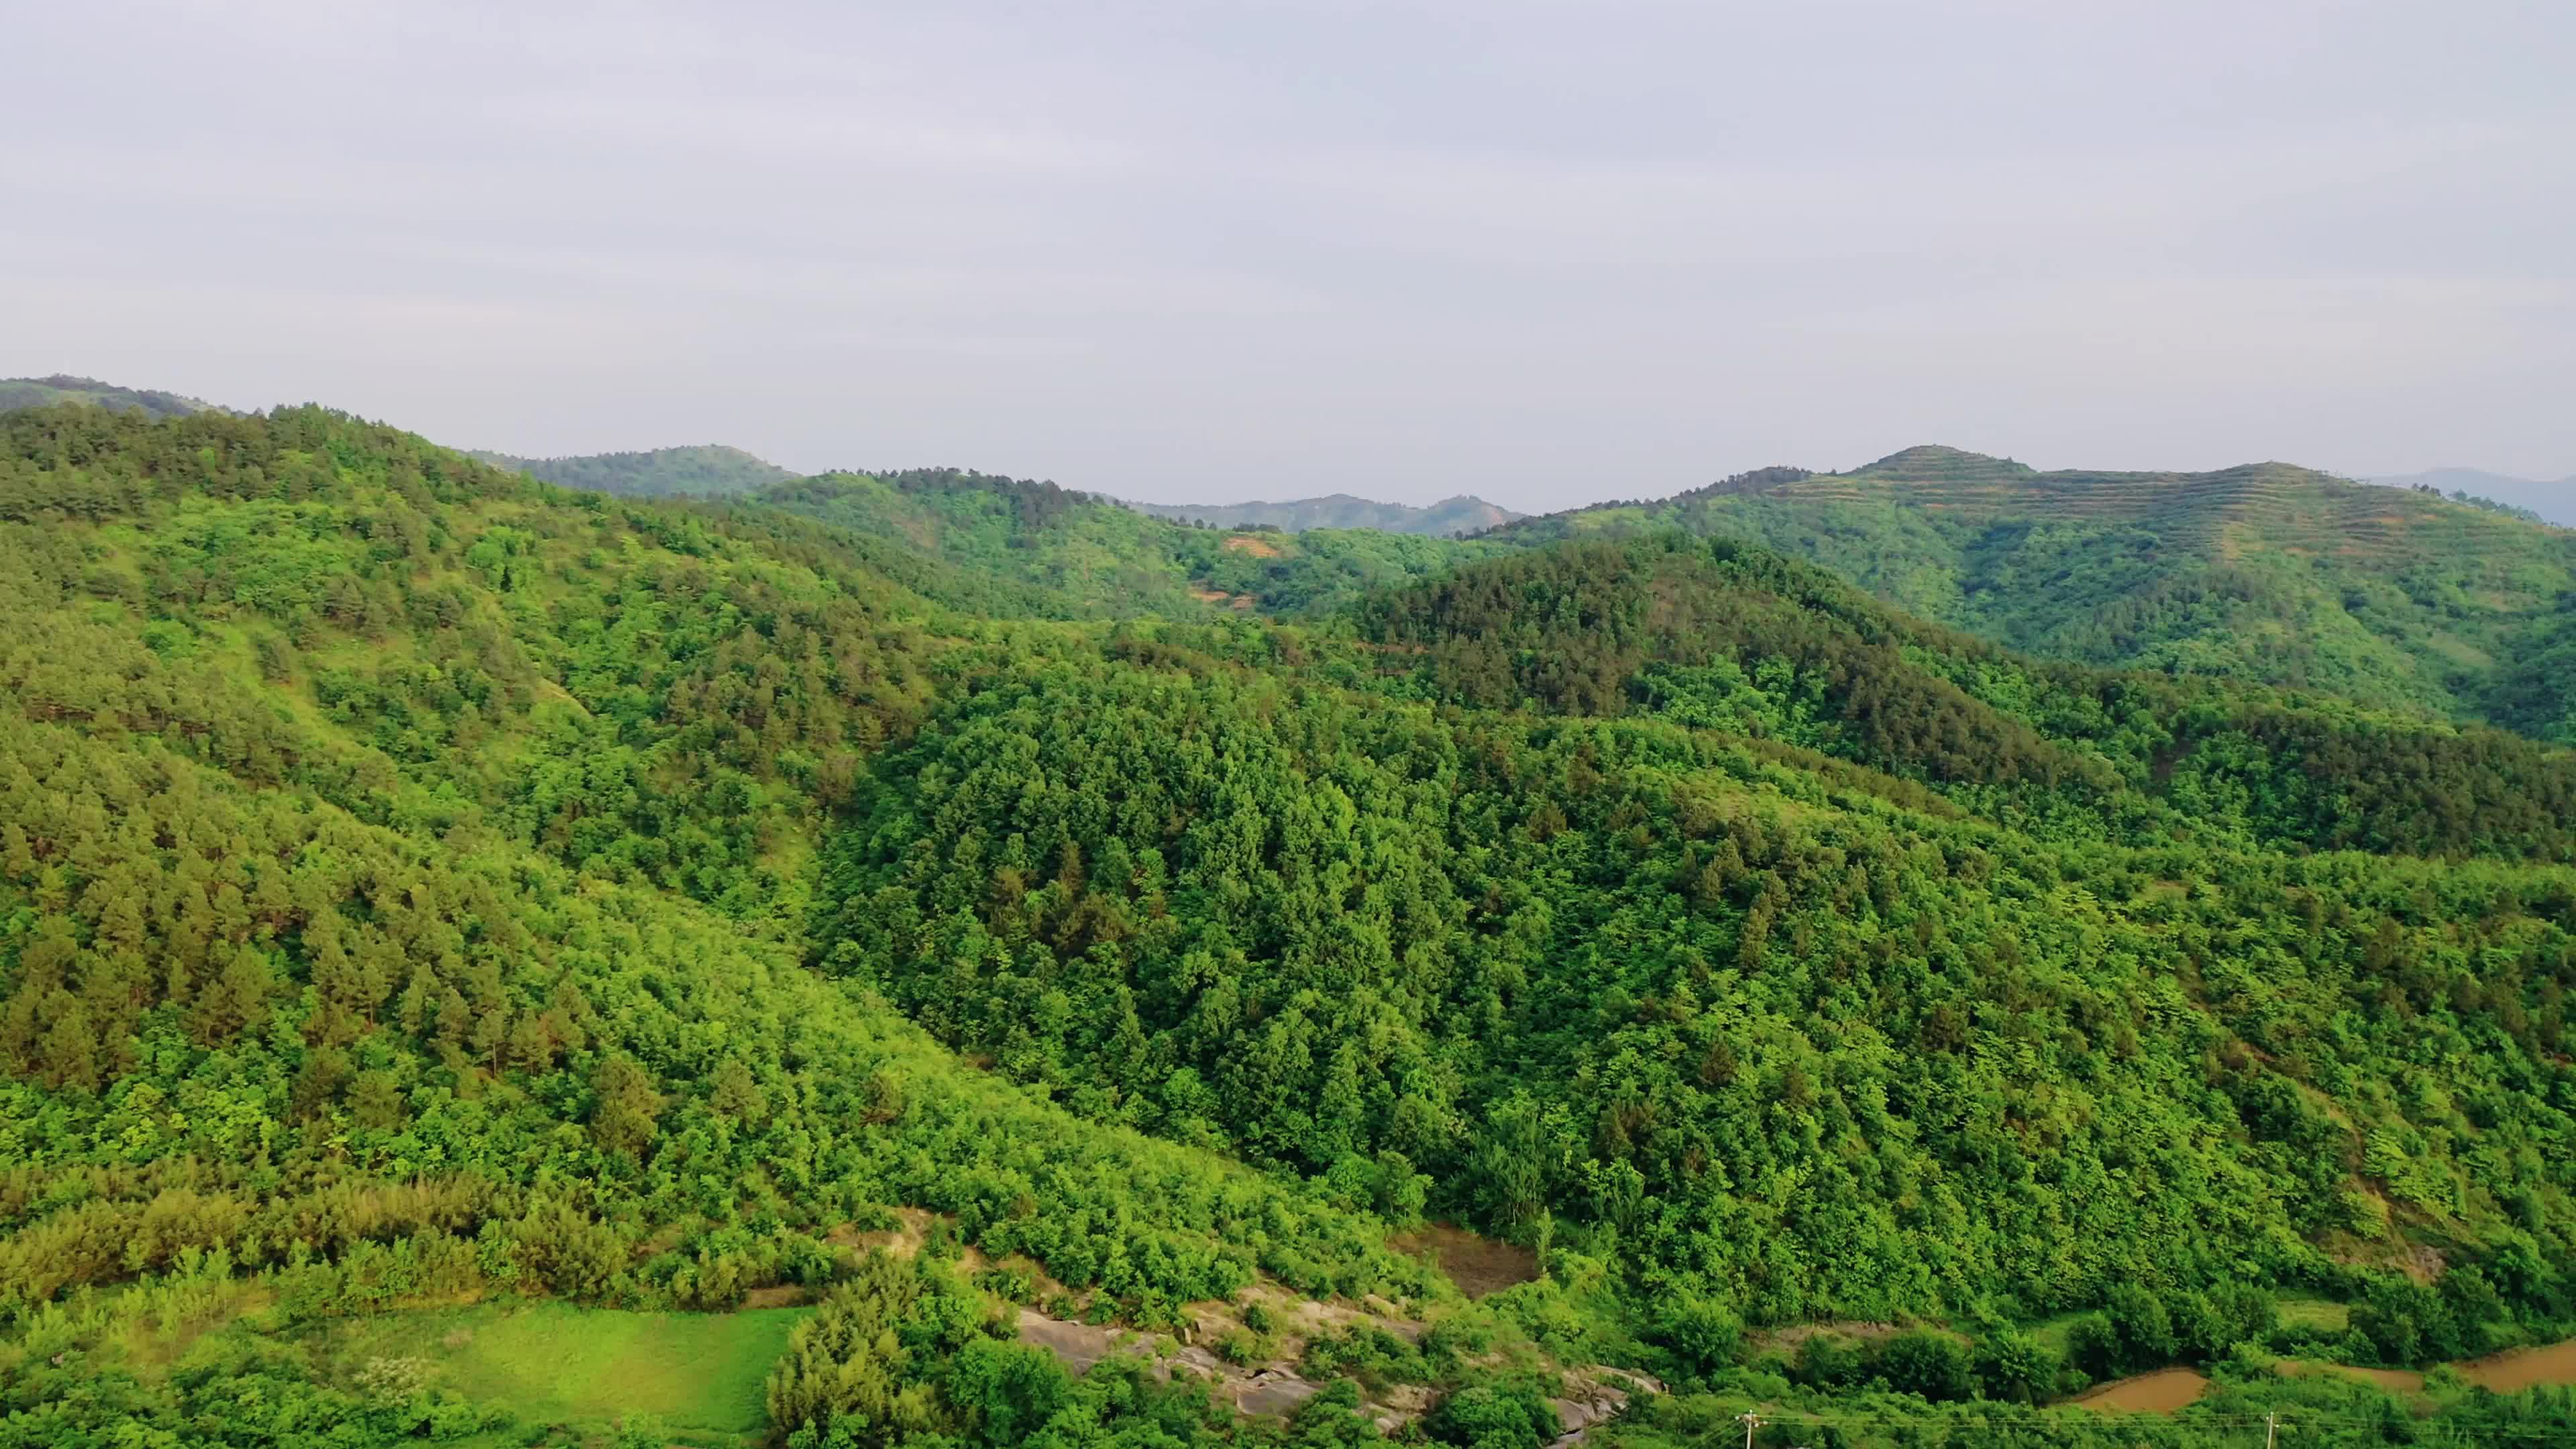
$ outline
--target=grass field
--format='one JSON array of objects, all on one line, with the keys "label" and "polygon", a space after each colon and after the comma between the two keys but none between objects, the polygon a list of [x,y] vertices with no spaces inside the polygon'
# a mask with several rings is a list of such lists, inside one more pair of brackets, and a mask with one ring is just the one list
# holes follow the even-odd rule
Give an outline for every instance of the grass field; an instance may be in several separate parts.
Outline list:
[{"label": "grass field", "polygon": [[2349,1323],[2348,1305],[2321,1299],[2283,1299],[2278,1306],[2278,1319],[2287,1326],[2307,1328],[2325,1336],[2337,1336],[2345,1332]]},{"label": "grass field", "polygon": [[526,1429],[547,1425],[602,1426],[649,1414],[679,1443],[730,1447],[754,1442],[766,1431],[763,1382],[805,1309],[763,1309],[721,1314],[654,1313],[580,1309],[552,1303],[404,1313],[342,1322],[328,1330],[328,1355],[350,1375],[375,1359],[417,1359],[427,1364],[430,1383],[514,1412],[523,1427],[508,1438],[523,1443]]}]

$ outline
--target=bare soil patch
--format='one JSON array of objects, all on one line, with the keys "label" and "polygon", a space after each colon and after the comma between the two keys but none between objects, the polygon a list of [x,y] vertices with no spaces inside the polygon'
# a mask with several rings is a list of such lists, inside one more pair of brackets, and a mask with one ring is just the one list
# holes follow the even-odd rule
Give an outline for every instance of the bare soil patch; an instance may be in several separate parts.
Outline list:
[{"label": "bare soil patch", "polygon": [[1539,1275],[1535,1254],[1531,1250],[1496,1241],[1450,1225],[1435,1224],[1389,1239],[1390,1246],[1405,1254],[1430,1261],[1448,1275],[1469,1298],[1480,1298],[1520,1283],[1534,1281]]},{"label": "bare soil patch", "polygon": [[2551,1345],[2513,1350],[2456,1365],[2463,1378],[2497,1393],[2508,1393],[2539,1386],[2576,1384],[2576,1339]]},{"label": "bare soil patch", "polygon": [[2076,1406],[2114,1412],[2172,1412],[2197,1401],[2209,1386],[2209,1379],[2192,1369],[2174,1368],[2114,1381],[2095,1388],[2074,1401]]}]

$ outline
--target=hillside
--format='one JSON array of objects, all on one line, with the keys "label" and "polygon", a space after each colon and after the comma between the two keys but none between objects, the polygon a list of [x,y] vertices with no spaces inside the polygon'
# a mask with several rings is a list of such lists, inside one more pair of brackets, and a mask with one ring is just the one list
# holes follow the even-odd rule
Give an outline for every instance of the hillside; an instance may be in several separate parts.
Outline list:
[{"label": "hillside", "polygon": [[155,417],[170,417],[209,411],[227,411],[203,400],[155,390],[130,389],[84,377],[60,374],[43,377],[0,379],[0,412],[63,403],[78,403],[139,412]]},{"label": "hillside", "polygon": [[[812,839],[878,742],[919,716],[935,660],[958,646],[931,609],[811,526],[738,533],[707,517],[570,494],[318,409],[167,422],[61,407],[0,420],[0,704],[0,1121],[0,1306],[18,1330],[0,1346],[0,1443],[69,1444],[126,1423],[200,1424],[220,1412],[245,1443],[277,1443],[290,1422],[383,1444],[482,1420],[425,1390],[387,1400],[319,1358],[292,1325],[361,1311],[516,1294],[707,1309],[836,1277],[834,1238],[906,1207],[950,1215],[984,1252],[1038,1265],[1082,1301],[1099,1292],[1140,1322],[1265,1277],[1314,1292],[1447,1292],[1379,1243],[1385,1227],[1322,1194],[1067,1114],[969,1069],[870,998],[815,977],[796,962]],[[180,1380],[118,1350],[170,1329],[175,1292],[202,1344]],[[132,1283],[70,1322],[46,1304]]]},{"label": "hillside", "polygon": [[472,453],[478,460],[568,487],[628,497],[718,497],[744,494],[798,475],[738,449],[720,445],[697,445],[650,450],[547,458],[528,458],[488,452]]},{"label": "hillside", "polygon": [[2327,691],[2370,704],[2494,722],[2550,739],[2576,739],[2576,684],[2532,674],[2530,660],[2562,656],[2576,638],[2576,534],[2424,493],[2358,484],[2279,463],[2194,474],[2047,472],[1954,449],[1912,448],[1844,475],[1769,468],[1661,502],[1607,505],[1510,525],[1492,537],[1528,546],[1559,538],[1671,528],[1750,539],[1814,561],[1909,611],[2031,653],[2105,666],[2259,681]]},{"label": "hillside", "polygon": [[[572,493],[322,409],[173,419],[60,406],[0,417],[0,1379],[0,1444],[194,1443],[609,1442],[476,1393],[522,1307],[637,1314],[794,1307],[762,1398],[786,1444],[1368,1446],[1392,1432],[1461,1449],[1542,1449],[1592,1363],[1648,1370],[1680,1392],[1599,1433],[1610,1445],[1696,1442],[1746,1402],[1813,1415],[1856,1444],[1935,1442],[1969,1406],[2076,1449],[2135,1441],[2052,1401],[2097,1380],[2178,1361],[2269,1375],[2265,1354],[2423,1365],[2576,1328],[2576,1105],[2565,1004],[2576,958],[2576,760],[2527,741],[2315,696],[2041,663],[1925,621],[1765,548],[1667,533],[1513,550],[1387,535],[1190,530],[1042,485],[955,474],[832,476],[713,504]],[[1083,1326],[1187,1335],[1206,1362],[1330,1385],[1284,1416],[1240,1418],[1165,1364],[1066,1370]],[[1430,1218],[1524,1267],[1476,1303],[1389,1238]],[[2433,1426],[2562,1433],[2567,1405],[2443,1392]],[[1195,566],[1260,566],[1293,617],[1191,599]],[[2280,1396],[2362,1426],[2415,1420],[2394,1400],[2301,1383]],[[2158,1441],[2201,1446],[2238,1427],[2216,1408]]]},{"label": "hillside", "polygon": [[1365,529],[1439,537],[1455,537],[1487,530],[1525,517],[1470,495],[1455,496],[1425,507],[1376,502],[1341,493],[1328,496],[1276,503],[1258,501],[1229,504],[1163,504],[1128,502],[1125,506],[1166,520],[1216,528],[1242,529],[1265,526],[1291,532],[1313,529]]},{"label": "hillside", "polygon": [[1292,534],[1269,528],[1205,529],[1147,516],[1115,501],[1036,481],[945,468],[869,474],[831,474],[766,489],[751,501],[913,548],[972,573],[1044,591],[1060,603],[1059,616],[1159,615],[1195,619],[1228,612],[1309,613],[1355,598],[1369,589],[1435,573],[1491,548],[1366,529],[1316,529]]}]

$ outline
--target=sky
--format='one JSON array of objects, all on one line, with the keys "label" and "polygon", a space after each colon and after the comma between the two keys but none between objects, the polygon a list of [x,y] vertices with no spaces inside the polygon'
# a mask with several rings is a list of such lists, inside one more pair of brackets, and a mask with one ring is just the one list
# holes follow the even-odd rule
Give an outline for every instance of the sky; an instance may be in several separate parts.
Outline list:
[{"label": "sky", "polygon": [[320,400],[460,445],[543,455],[726,441],[799,469],[964,465],[1161,502],[1351,493],[1416,503],[1468,491],[1525,511],[1669,493],[1756,465],[1845,468],[1914,443],[1943,442],[2050,467],[2203,468],[2274,457],[2360,475],[2459,465],[2551,479],[2576,470],[2576,5],[2485,0],[1861,0],[1791,4],[1338,0],[484,5],[431,0],[89,0],[12,15],[10,209],[0,220],[0,376],[68,371],[250,407]]}]

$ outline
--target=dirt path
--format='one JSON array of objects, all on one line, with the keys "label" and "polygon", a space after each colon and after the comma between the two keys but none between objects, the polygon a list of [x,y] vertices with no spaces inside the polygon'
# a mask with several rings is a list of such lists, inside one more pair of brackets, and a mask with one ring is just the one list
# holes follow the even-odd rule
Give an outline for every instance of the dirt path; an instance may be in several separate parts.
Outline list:
[{"label": "dirt path", "polygon": [[2464,1379],[2499,1393],[2508,1393],[2539,1386],[2576,1385],[2576,1339],[2551,1345],[2514,1350],[2455,1365]]}]

